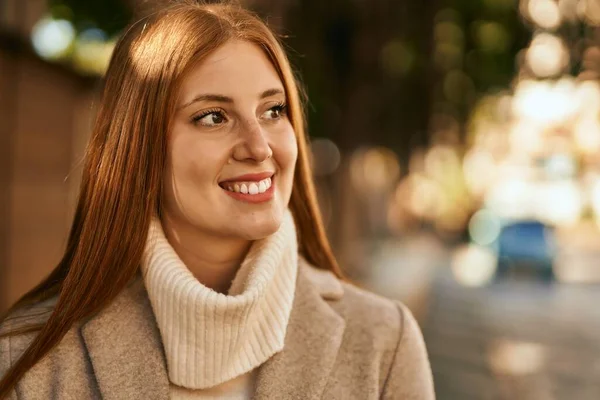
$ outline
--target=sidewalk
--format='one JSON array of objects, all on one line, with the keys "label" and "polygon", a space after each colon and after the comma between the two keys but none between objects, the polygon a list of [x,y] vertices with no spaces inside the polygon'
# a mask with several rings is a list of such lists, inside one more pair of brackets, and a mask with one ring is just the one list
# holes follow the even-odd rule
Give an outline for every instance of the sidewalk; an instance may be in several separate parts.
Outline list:
[{"label": "sidewalk", "polygon": [[402,301],[412,311],[419,323],[425,321],[432,286],[437,270],[448,264],[450,257],[450,252],[438,239],[428,234],[421,234],[417,236],[402,238],[395,238],[376,244],[369,258],[369,264],[372,270],[369,278],[362,282],[367,289],[389,298]]}]

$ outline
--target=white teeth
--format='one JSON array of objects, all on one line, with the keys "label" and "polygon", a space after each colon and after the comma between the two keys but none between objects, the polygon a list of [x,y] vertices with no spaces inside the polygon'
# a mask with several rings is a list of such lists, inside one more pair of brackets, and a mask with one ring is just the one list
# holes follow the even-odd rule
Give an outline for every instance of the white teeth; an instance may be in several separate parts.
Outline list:
[{"label": "white teeth", "polygon": [[250,182],[229,184],[223,188],[229,191],[246,194],[255,195],[261,193],[265,193],[272,185],[272,178],[267,178],[257,182]]}]

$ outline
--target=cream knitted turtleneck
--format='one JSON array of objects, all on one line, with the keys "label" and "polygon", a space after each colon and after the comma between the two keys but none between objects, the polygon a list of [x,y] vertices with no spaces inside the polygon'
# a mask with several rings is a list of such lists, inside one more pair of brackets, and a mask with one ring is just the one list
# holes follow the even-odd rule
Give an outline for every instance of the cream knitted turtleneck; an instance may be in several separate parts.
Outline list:
[{"label": "cream knitted turtleneck", "polygon": [[253,370],[283,348],[285,335],[294,296],[298,259],[295,227],[291,213],[287,211],[280,229],[272,235],[264,239],[255,241],[237,273],[227,295],[218,293],[200,283],[186,267],[166,239],[159,220],[152,221],[142,263],[144,280],[162,338],[167,362],[168,373],[171,383],[189,389],[204,389],[214,387]]}]

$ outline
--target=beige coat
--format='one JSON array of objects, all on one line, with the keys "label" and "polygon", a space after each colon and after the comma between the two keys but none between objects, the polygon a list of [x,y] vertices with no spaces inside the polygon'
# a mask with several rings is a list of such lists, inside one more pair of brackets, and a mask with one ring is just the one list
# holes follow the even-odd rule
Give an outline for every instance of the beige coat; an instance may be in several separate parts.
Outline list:
[{"label": "beige coat", "polygon": [[[346,400],[391,399],[434,400],[431,372],[422,336],[412,314],[401,304],[387,300],[337,280],[331,273],[319,270],[300,262],[296,291],[283,351],[275,355],[259,368],[254,399],[341,399]],[[72,328],[56,348],[29,371],[17,386],[12,399],[168,399],[169,384],[161,339],[141,276],[125,290],[103,311],[88,321]],[[22,352],[33,338],[29,335],[0,339],[0,377]],[[40,309],[52,306],[42,304],[25,313],[40,318]]]}]

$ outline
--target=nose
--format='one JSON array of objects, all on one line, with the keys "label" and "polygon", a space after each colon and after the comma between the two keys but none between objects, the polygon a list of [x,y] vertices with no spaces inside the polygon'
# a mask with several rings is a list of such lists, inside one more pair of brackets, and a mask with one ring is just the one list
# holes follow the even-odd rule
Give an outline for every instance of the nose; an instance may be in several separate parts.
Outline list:
[{"label": "nose", "polygon": [[233,149],[233,158],[238,161],[248,161],[248,160],[260,163],[268,159],[272,156],[272,152],[264,131],[262,127],[256,120],[252,121],[246,121],[240,128],[240,136],[244,139]]}]

